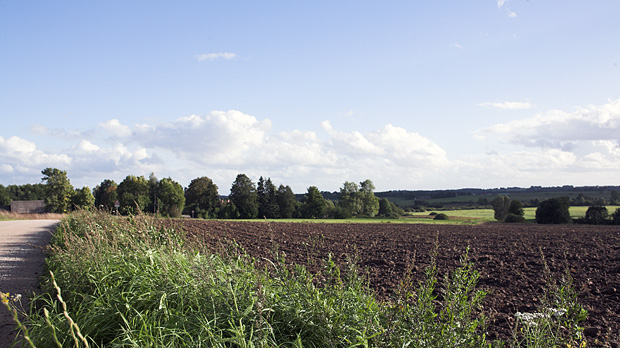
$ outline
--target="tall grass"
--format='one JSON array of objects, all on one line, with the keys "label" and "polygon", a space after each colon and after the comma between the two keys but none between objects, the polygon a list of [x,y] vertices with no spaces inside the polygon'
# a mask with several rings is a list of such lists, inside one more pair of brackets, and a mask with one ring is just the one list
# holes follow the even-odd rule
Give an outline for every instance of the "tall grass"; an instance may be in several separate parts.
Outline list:
[{"label": "tall grass", "polygon": [[[487,347],[505,344],[501,342],[489,342],[485,336],[486,322],[480,307],[486,293],[476,289],[478,274],[465,253],[458,268],[439,282],[435,265],[426,269],[426,279],[418,283],[405,276],[393,301],[379,302],[352,261],[347,269],[341,269],[329,258],[325,260],[320,274],[310,274],[302,265],[290,266],[276,250],[271,260],[254,260],[233,243],[223,244],[218,253],[211,253],[197,241],[189,241],[180,229],[163,227],[155,220],[143,216],[119,218],[102,213],[78,212],[69,215],[61,224],[53,239],[46,265],[49,274],[42,283],[43,293],[34,299],[27,321],[26,346],[49,347],[446,347]],[[532,347],[518,335],[510,345]],[[558,337],[572,335],[559,330]]]}]

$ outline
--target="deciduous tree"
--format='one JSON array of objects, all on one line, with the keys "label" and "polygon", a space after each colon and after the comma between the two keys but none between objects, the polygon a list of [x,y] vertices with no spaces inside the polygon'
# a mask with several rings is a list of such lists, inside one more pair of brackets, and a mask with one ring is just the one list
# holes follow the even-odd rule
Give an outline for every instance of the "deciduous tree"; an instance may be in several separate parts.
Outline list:
[{"label": "deciduous tree", "polygon": [[560,224],[571,223],[572,221],[569,210],[570,206],[568,197],[557,197],[548,199],[541,202],[540,203],[536,211],[536,222],[540,224]]},{"label": "deciduous tree", "polygon": [[492,203],[493,208],[494,212],[494,218],[498,221],[503,221],[508,214],[511,202],[510,197],[503,195],[499,195],[495,197]]},{"label": "deciduous tree", "polygon": [[185,203],[185,199],[183,187],[177,182],[169,178],[164,178],[158,182],[157,186],[158,196],[157,195],[158,203],[159,213],[165,216],[176,218],[181,216]]},{"label": "deciduous tree", "polygon": [[104,207],[109,209],[113,209],[115,202],[118,198],[117,190],[118,186],[113,180],[105,179],[98,185],[93,189],[93,193],[95,200],[95,205],[98,209]]},{"label": "deciduous tree", "polygon": [[118,186],[117,193],[118,191],[118,199],[120,203],[119,211],[124,214],[136,214],[140,212],[144,212],[149,206],[151,202],[150,201],[149,182],[142,176],[137,177],[133,175],[128,175]]},{"label": "deciduous tree", "polygon": [[204,218],[210,218],[215,217],[215,209],[217,205],[219,196],[218,195],[218,187],[211,179],[205,176],[206,177],[200,177],[192,180],[185,192],[186,206],[185,210],[187,214],[190,214],[193,210],[197,216]]},{"label": "deciduous tree", "polygon": [[69,207],[71,199],[74,193],[74,189],[67,176],[67,172],[65,171],[54,168],[47,168],[42,171],[43,176],[42,181],[46,182],[46,195],[45,202],[48,209],[53,212],[61,213],[66,212]]},{"label": "deciduous tree", "polygon": [[238,174],[231,188],[230,196],[229,197],[231,201],[237,209],[240,218],[255,218],[258,213],[258,206],[256,188],[251,179],[244,174]]},{"label": "deciduous tree", "polygon": [[324,198],[316,186],[310,186],[304,198],[304,217],[311,218],[321,218],[324,216],[326,207],[326,202]]},{"label": "deciduous tree", "polygon": [[279,210],[279,214],[280,218],[292,218],[296,209],[297,201],[294,194],[292,190],[289,186],[280,185],[276,193],[276,199]]},{"label": "deciduous tree", "polygon": [[85,186],[80,189],[76,189],[71,199],[72,206],[76,208],[85,209],[90,209],[94,207],[95,203],[95,199],[90,188]]}]

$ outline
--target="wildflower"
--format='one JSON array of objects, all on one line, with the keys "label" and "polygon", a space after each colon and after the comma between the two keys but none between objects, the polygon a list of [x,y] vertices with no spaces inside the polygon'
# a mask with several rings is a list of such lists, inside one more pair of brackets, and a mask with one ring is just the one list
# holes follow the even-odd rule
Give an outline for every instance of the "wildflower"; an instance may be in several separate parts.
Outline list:
[{"label": "wildflower", "polygon": [[4,293],[0,292],[0,298],[2,303],[4,304],[8,304],[9,300],[10,293]]}]

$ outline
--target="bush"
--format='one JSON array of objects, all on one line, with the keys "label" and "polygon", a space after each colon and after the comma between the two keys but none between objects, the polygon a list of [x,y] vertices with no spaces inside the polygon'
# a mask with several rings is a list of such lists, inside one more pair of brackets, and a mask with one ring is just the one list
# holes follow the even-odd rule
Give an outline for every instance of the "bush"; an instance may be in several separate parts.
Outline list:
[{"label": "bush", "polygon": [[443,213],[439,213],[434,216],[433,220],[449,220],[449,219],[448,215],[447,215]]},{"label": "bush", "polygon": [[524,217],[523,216],[512,213],[509,213],[504,220],[505,223],[525,223],[526,221]]},{"label": "bush", "polygon": [[568,197],[556,197],[558,198],[553,198],[540,202],[540,203],[536,211],[536,222],[540,224],[564,224],[572,222],[569,211],[570,206]]},{"label": "bush", "polygon": [[618,225],[620,225],[620,208],[617,208],[614,213],[611,214],[611,218],[613,222],[613,224]]},{"label": "bush", "polygon": [[609,222],[608,218],[609,216],[607,208],[604,206],[600,206],[596,205],[594,206],[590,206],[586,212],[585,217],[585,223],[595,225],[607,224]]}]

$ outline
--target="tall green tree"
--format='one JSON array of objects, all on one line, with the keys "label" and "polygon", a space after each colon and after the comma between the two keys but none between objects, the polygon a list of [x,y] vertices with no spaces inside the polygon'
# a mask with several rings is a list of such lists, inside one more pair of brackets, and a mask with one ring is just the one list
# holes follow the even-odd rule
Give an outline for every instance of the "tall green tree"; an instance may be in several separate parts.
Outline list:
[{"label": "tall green tree", "polygon": [[185,210],[186,214],[190,214],[194,210],[195,216],[203,218],[210,218],[215,217],[216,212],[215,211],[219,198],[217,185],[208,177],[204,176],[192,180],[185,191],[186,206]]},{"label": "tall green tree", "polygon": [[256,188],[255,184],[251,180],[251,179],[244,174],[238,174],[233,184],[232,183],[229,199],[237,209],[240,218],[255,218],[258,213],[258,206]]},{"label": "tall green tree", "polygon": [[383,198],[379,200],[379,210],[378,215],[388,217],[392,215],[392,207],[388,199],[387,198]]},{"label": "tall green tree", "polygon": [[616,190],[612,190],[610,194],[610,204],[612,205],[616,205],[620,204],[620,193]]},{"label": "tall green tree", "polygon": [[280,214],[279,213],[279,207],[276,200],[276,193],[277,189],[269,177],[265,180],[262,176],[259,179],[257,186],[257,199],[259,207],[258,208],[258,217],[271,218],[278,218]]},{"label": "tall green tree", "polygon": [[124,214],[135,214],[146,211],[150,204],[150,197],[149,182],[142,176],[137,177],[133,175],[128,175],[118,186],[117,190],[120,206],[119,211]]},{"label": "tall green tree", "polygon": [[95,199],[95,206],[98,208],[102,208],[113,209],[115,203],[118,198],[117,190],[118,186],[114,181],[109,179],[105,179],[98,185],[93,189],[93,195]]},{"label": "tall green tree", "polygon": [[352,182],[345,181],[342,188],[340,189],[339,198],[339,203],[341,207],[349,212],[353,216],[360,214],[362,210],[362,203],[358,194],[359,188],[356,183]]},{"label": "tall green tree", "polygon": [[297,202],[296,198],[292,190],[289,186],[280,185],[276,193],[276,199],[279,210],[279,218],[292,218],[296,210]]},{"label": "tall green tree", "polygon": [[374,191],[375,187],[373,183],[370,179],[368,179],[360,183],[360,189],[358,193],[360,200],[362,205],[361,214],[365,216],[373,217],[378,214],[379,208],[379,199],[374,195]]},{"label": "tall green tree", "polygon": [[0,206],[6,206],[11,204],[11,198],[9,194],[9,192],[7,188],[1,184],[0,185]]},{"label": "tall green tree", "polygon": [[85,186],[80,189],[76,189],[71,199],[72,206],[76,208],[83,209],[92,209],[95,205],[95,199],[90,188]]},{"label": "tall green tree", "polygon": [[511,201],[509,197],[505,195],[499,195],[495,197],[492,203],[493,208],[494,212],[494,218],[498,221],[504,221],[509,212]]},{"label": "tall green tree", "polygon": [[163,215],[174,218],[180,217],[185,204],[185,197],[183,187],[177,182],[169,178],[165,178],[158,181],[157,188],[157,198],[158,212]]},{"label": "tall green tree", "polygon": [[152,171],[149,176],[148,182],[149,188],[149,195],[150,203],[146,210],[155,214],[159,212],[160,207],[159,196],[159,180]]},{"label": "tall green tree", "polygon": [[326,208],[326,202],[324,198],[316,186],[312,186],[308,188],[308,189],[303,201],[304,207],[303,211],[304,213],[304,217],[309,218],[321,218],[324,216]]},{"label": "tall green tree", "polygon": [[41,173],[45,176],[41,179],[46,183],[46,195],[45,202],[48,210],[59,213],[66,212],[69,207],[74,191],[74,189],[67,176],[67,172],[54,168],[46,168]]}]

